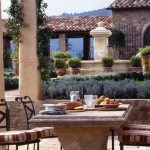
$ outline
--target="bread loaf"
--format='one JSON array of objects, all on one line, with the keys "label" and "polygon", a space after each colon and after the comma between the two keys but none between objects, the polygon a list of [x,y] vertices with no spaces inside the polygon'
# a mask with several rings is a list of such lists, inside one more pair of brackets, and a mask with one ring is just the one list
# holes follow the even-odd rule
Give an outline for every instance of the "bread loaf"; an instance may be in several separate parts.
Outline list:
[{"label": "bread loaf", "polygon": [[63,102],[60,104],[66,104],[67,106],[67,110],[72,110],[76,107],[82,106],[82,103],[80,102]]}]

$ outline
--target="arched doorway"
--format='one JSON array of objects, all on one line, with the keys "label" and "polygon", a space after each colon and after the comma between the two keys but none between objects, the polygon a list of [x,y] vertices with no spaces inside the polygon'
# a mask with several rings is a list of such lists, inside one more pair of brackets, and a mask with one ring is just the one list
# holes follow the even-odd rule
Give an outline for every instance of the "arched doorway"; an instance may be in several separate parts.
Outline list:
[{"label": "arched doorway", "polygon": [[150,26],[149,26],[146,31],[144,37],[144,46],[150,46]]}]

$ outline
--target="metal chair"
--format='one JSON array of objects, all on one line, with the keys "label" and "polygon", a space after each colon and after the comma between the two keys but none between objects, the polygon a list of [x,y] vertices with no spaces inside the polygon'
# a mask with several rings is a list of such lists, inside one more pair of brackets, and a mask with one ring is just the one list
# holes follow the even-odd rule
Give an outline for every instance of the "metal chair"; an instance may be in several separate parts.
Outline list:
[{"label": "metal chair", "polygon": [[[16,150],[18,150],[18,147],[22,145],[26,145],[36,143],[37,145],[37,150],[39,150],[39,147],[40,137],[39,137],[37,132],[32,130],[22,130],[10,131],[10,124],[9,109],[5,99],[0,99],[0,129],[4,129],[7,131],[1,131],[0,134],[0,146],[8,146],[8,150],[10,145],[14,145],[16,146]],[[34,148],[35,150],[35,145]],[[28,147],[27,148],[28,150]]]},{"label": "metal chair", "polygon": [[118,138],[120,142],[120,150],[123,150],[125,145],[132,146],[150,146],[150,125],[136,124],[125,124],[121,126],[118,136]]},{"label": "metal chair", "polygon": [[[23,105],[25,111],[26,117],[27,129],[31,129],[30,128],[31,123],[29,121],[34,115],[35,117],[35,108],[31,99],[29,96],[25,96],[23,97],[16,97],[15,100],[17,101],[21,101],[21,102]],[[53,127],[36,127],[32,129],[32,130],[40,132],[41,135],[44,135],[40,138],[42,139],[46,138],[50,138],[57,137],[55,134],[54,129]],[[62,146],[59,148],[62,150]]]}]

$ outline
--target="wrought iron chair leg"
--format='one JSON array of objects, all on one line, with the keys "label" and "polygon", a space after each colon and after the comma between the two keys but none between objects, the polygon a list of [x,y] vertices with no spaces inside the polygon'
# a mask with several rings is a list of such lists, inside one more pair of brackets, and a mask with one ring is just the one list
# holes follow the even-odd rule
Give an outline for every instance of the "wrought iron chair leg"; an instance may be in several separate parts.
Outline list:
[{"label": "wrought iron chair leg", "polygon": [[[35,147],[36,143],[34,143],[33,150],[35,150]],[[38,142],[37,141],[37,143],[38,143]]]},{"label": "wrought iron chair leg", "polygon": [[114,129],[112,127],[111,131],[112,137],[112,150],[114,150]]},{"label": "wrought iron chair leg", "polygon": [[29,150],[29,144],[27,144],[27,150]]},{"label": "wrought iron chair leg", "polygon": [[37,150],[39,150],[39,142],[37,142]]},{"label": "wrought iron chair leg", "polygon": [[18,150],[18,145],[16,145],[16,150]]},{"label": "wrought iron chair leg", "polygon": [[124,150],[123,145],[123,143],[120,143],[120,150]]}]

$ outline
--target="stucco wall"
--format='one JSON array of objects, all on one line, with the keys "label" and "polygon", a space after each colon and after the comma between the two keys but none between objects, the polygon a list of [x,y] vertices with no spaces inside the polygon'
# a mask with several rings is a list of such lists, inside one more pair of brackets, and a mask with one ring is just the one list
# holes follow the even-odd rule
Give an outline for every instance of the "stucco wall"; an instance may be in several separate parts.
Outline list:
[{"label": "stucco wall", "polygon": [[[10,106],[10,110],[11,126],[11,130],[18,129],[16,130],[22,129],[26,129],[26,122],[25,113],[23,107],[20,102],[8,101],[8,103]],[[134,112],[130,115],[128,120],[129,122],[144,123],[150,123],[150,100],[142,100],[142,103],[137,101],[137,106]],[[46,100],[42,101],[36,101],[35,100],[34,105],[36,109],[36,115],[40,110],[44,109],[43,105],[41,104],[48,103],[57,103],[61,101],[59,100]],[[127,103],[132,103],[132,100],[120,100],[120,102]]]}]

